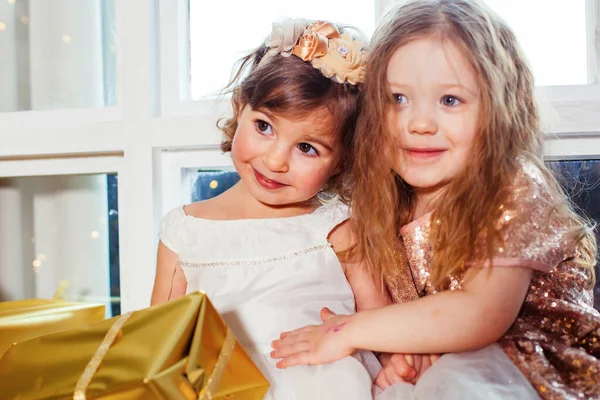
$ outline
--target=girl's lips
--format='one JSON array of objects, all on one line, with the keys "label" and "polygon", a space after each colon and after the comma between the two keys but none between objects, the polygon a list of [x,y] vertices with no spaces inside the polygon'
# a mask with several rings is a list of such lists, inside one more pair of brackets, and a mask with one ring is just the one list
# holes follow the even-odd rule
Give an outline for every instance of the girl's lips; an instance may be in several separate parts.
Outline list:
[{"label": "girl's lips", "polygon": [[268,189],[276,189],[281,188],[286,186],[288,186],[284,184],[267,178],[263,175],[254,169],[254,174],[257,181],[260,185]]},{"label": "girl's lips", "polygon": [[437,149],[429,148],[425,149],[415,148],[406,148],[405,150],[409,156],[415,159],[420,160],[429,160],[440,156],[447,150],[443,149]]}]

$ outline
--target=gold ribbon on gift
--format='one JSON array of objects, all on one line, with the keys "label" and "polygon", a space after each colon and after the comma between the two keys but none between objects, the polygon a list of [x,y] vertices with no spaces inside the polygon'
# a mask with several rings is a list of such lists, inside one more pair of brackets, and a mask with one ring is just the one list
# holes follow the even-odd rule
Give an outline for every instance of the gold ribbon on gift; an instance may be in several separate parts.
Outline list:
[{"label": "gold ribbon on gift", "polygon": [[[103,340],[94,355],[85,368],[76,385],[73,397],[74,400],[86,400],[86,392],[103,359],[111,347],[120,336],[124,325],[132,314],[132,312],[119,317],[106,334]],[[236,337],[231,329],[228,326],[224,342],[213,370],[199,396],[199,400],[212,400],[215,392],[218,388],[224,372],[231,359],[236,342]]]},{"label": "gold ribbon on gift", "polygon": [[59,283],[59,284],[54,294],[52,299],[55,300],[64,300],[64,293],[70,284],[69,280],[64,280]]},{"label": "gold ribbon on gift", "polygon": [[331,23],[320,21],[317,22],[308,26],[306,31],[293,48],[292,53],[304,61],[310,61],[316,57],[322,57],[326,55],[328,50],[329,40],[340,37],[340,33],[336,27]]},{"label": "gold ribbon on gift", "polygon": [[212,400],[214,394],[217,390],[224,372],[232,356],[236,341],[235,336],[230,328],[228,326],[223,346],[222,347],[218,359],[205,387],[201,390],[199,398],[201,400]]},{"label": "gold ribbon on gift", "polygon": [[84,370],[75,387],[73,398],[75,400],[86,400],[86,391],[90,383],[97,371],[103,359],[110,348],[121,334],[123,325],[127,322],[132,313],[127,313],[118,318],[108,331],[100,345]]}]

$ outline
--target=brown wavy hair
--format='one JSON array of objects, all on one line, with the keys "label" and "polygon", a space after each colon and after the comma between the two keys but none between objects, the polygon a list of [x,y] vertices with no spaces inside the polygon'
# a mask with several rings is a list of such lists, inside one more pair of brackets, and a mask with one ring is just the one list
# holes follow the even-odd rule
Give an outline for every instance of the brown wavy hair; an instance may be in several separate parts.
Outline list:
[{"label": "brown wavy hair", "polygon": [[418,0],[406,3],[391,10],[373,35],[367,67],[364,94],[364,105],[357,129],[353,170],[352,219],[357,237],[353,255],[363,259],[373,272],[394,275],[404,253],[398,229],[413,220],[414,204],[414,190],[391,170],[392,153],[397,147],[394,143],[394,127],[390,126],[388,116],[392,106],[392,96],[387,81],[387,67],[392,56],[398,48],[414,40],[430,37],[455,43],[470,61],[478,77],[482,104],[478,134],[471,151],[469,168],[451,182],[435,204],[433,220],[442,220],[443,224],[434,224],[434,250],[432,282],[439,290],[444,288],[447,277],[460,275],[463,265],[474,257],[477,238],[486,237],[487,256],[491,261],[494,246],[502,240],[493,226],[500,216],[500,206],[510,199],[507,192],[520,168],[520,160],[532,161],[544,174],[557,211],[574,224],[570,236],[584,255],[581,263],[593,269],[596,256],[595,238],[584,220],[574,212],[556,180],[542,162],[542,136],[534,89],[533,75],[511,30],[499,17],[480,2],[468,0]]},{"label": "brown wavy hair", "polygon": [[[339,168],[341,172],[331,177],[322,191],[340,196],[342,200],[348,200],[348,178],[352,161],[352,150],[357,118],[361,107],[361,83],[354,85],[347,83],[341,84],[325,76],[310,64],[293,55],[286,57],[279,54],[267,56],[268,48],[263,44],[245,57],[239,60],[234,69],[231,81],[223,92],[232,94],[233,117],[218,121],[217,125],[223,134],[221,149],[224,153],[231,151],[233,139],[238,126],[237,119],[246,105],[256,110],[267,110],[272,114],[292,118],[298,118],[325,110],[332,124],[332,129],[342,148]],[[342,33],[347,29],[366,46],[367,42],[354,28],[337,26]]]}]

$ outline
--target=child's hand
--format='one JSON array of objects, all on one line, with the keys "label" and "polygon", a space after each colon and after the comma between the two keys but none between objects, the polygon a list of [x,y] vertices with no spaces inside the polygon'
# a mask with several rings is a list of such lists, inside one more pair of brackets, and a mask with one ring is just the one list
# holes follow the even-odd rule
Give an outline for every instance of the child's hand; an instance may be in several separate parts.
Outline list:
[{"label": "child's hand", "polygon": [[382,367],[375,380],[375,384],[383,390],[392,384],[403,382],[409,382],[417,376],[417,372],[413,365],[414,363],[412,358],[410,355],[385,353],[379,357]]},{"label": "child's hand", "polygon": [[276,364],[278,368],[285,368],[296,365],[321,364],[329,363],[340,359],[353,353],[355,349],[348,345],[344,333],[344,327],[351,320],[349,316],[333,314],[329,309],[325,308],[321,310],[321,317],[324,323],[320,325],[307,326],[290,332],[281,333],[280,339],[272,342],[273,351],[271,353],[271,358],[283,358]]},{"label": "child's hand", "polygon": [[415,384],[417,381],[428,368],[439,359],[439,355],[420,355],[402,354],[398,353],[387,356],[385,355],[381,357],[382,367],[375,380],[375,384],[383,390],[396,383],[405,382]]}]

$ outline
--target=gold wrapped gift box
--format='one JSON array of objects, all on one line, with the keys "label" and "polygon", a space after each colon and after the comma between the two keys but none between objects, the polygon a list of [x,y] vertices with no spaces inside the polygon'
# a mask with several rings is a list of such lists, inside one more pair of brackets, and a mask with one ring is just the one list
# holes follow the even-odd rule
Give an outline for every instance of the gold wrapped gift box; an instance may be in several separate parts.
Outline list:
[{"label": "gold wrapped gift box", "polygon": [[37,299],[29,299],[6,302],[0,302],[0,357],[14,343],[19,342],[43,335],[75,328],[92,323],[104,320],[105,316],[105,309],[104,305],[69,302],[61,300]]},{"label": "gold wrapped gift box", "polygon": [[76,329],[37,338],[12,346],[0,360],[0,392],[3,398],[26,400],[41,399],[174,399],[223,399],[262,400],[270,385],[236,340],[232,333],[204,294],[196,292],[164,304]]}]

